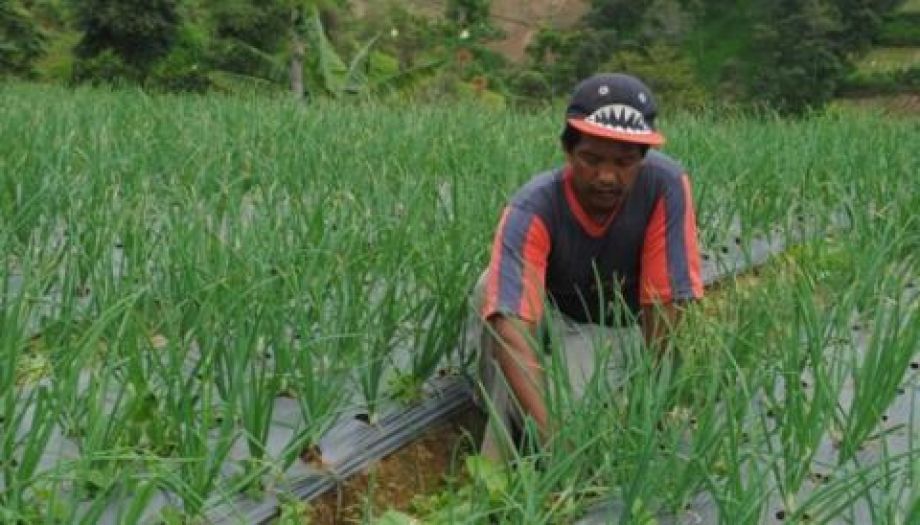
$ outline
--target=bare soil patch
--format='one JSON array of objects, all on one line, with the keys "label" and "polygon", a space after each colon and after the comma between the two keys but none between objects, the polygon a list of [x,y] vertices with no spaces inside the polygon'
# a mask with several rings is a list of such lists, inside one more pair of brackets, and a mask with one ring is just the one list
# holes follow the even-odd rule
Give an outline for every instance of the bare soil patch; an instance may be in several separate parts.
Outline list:
[{"label": "bare soil patch", "polygon": [[373,515],[378,516],[388,509],[407,511],[414,497],[435,494],[444,489],[448,478],[460,476],[465,456],[476,452],[482,431],[484,418],[477,409],[472,408],[449,421],[429,430],[419,438],[398,451],[374,464],[366,471],[351,477],[341,485],[311,502],[311,514],[308,523],[315,525],[338,525],[361,523],[366,512],[372,509]]}]

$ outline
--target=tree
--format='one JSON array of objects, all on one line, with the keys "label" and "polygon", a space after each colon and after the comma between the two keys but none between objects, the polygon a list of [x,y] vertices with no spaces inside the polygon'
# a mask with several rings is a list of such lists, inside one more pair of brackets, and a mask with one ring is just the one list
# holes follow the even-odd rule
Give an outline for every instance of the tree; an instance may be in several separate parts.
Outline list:
[{"label": "tree", "polygon": [[28,77],[33,74],[32,67],[33,62],[43,54],[44,36],[31,16],[17,0],[0,0],[0,77],[11,75]]},{"label": "tree", "polygon": [[284,47],[288,41],[291,23],[289,10],[282,1],[235,0],[209,0],[207,4],[211,19],[212,33],[209,46],[210,66],[221,73],[229,74],[237,78],[247,78],[259,81],[281,82],[286,74],[282,60],[278,56],[285,53]]},{"label": "tree", "polygon": [[680,45],[695,23],[692,11],[686,8],[677,0],[653,0],[642,18],[639,30],[642,41],[651,43],[662,42],[673,45]]},{"label": "tree", "polygon": [[491,0],[448,0],[445,12],[446,18],[461,27],[486,26],[490,26],[490,14]]},{"label": "tree", "polygon": [[314,50],[308,49],[308,38],[314,23],[314,14],[324,17],[327,26],[331,14],[342,4],[342,0],[211,0],[215,24],[214,60],[216,68],[236,74],[258,79],[266,79],[274,82],[286,77],[292,92],[299,98],[305,94],[304,69],[308,54]]},{"label": "tree", "polygon": [[557,96],[572,89],[578,81],[598,71],[602,64],[607,61],[617,48],[618,40],[614,32],[610,30],[605,31],[584,27],[568,30],[560,30],[545,28],[539,31],[526,51],[530,61],[530,69],[544,72],[543,76],[548,83],[553,96]]},{"label": "tree", "polygon": [[158,59],[167,55],[177,37],[180,24],[178,0],[72,0],[77,26],[84,33],[76,49],[77,57],[85,63],[83,67],[76,67],[75,76],[93,78],[92,61],[97,58],[107,61],[117,60],[125,64],[124,74],[143,79]]},{"label": "tree", "polygon": [[613,30],[618,34],[624,37],[637,37],[643,17],[649,8],[649,2],[630,0],[592,0],[590,9],[584,20],[587,26],[599,30]]},{"label": "tree", "polygon": [[845,53],[860,53],[867,50],[881,30],[884,16],[905,2],[902,0],[831,0],[840,15],[840,28],[834,36]]},{"label": "tree", "polygon": [[615,53],[612,59],[605,64],[605,69],[611,71],[624,71],[641,78],[651,89],[660,105],[668,110],[675,109],[698,109],[704,106],[708,98],[697,77],[691,61],[679,48],[659,41],[640,50],[626,50]]},{"label": "tree", "polygon": [[751,97],[765,101],[783,113],[800,114],[812,109],[821,107],[832,98],[845,73],[845,59],[841,56],[840,47],[834,36],[841,30],[840,14],[824,0],[761,0],[761,22],[756,28],[754,38],[758,67],[750,87]]}]

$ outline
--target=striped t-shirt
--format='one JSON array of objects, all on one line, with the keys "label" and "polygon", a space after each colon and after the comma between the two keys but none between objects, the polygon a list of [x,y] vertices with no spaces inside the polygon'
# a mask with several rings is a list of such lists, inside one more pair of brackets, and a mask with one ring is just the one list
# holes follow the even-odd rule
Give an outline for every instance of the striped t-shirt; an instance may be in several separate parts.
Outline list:
[{"label": "striped t-shirt", "polygon": [[[564,314],[578,322],[622,324],[637,314],[641,305],[689,300],[702,297],[703,289],[699,268],[696,225],[688,176],[680,166],[660,152],[650,149],[632,189],[614,216],[604,225],[598,224],[587,215],[576,199],[569,170],[562,168],[536,176],[516,193],[504,210],[494,239],[482,315],[487,318],[497,313],[513,315],[532,322],[540,321],[545,297]],[[613,316],[615,310],[632,316]]]}]

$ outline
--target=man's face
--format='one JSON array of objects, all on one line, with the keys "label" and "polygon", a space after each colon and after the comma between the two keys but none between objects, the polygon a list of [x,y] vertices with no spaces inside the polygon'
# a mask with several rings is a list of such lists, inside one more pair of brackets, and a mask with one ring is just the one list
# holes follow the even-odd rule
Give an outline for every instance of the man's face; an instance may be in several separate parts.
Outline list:
[{"label": "man's face", "polygon": [[634,184],[640,172],[643,159],[643,149],[640,145],[600,138],[583,134],[576,146],[570,151],[566,151],[566,158],[571,168],[573,185],[577,198],[588,214],[595,216],[607,215],[617,209]]}]

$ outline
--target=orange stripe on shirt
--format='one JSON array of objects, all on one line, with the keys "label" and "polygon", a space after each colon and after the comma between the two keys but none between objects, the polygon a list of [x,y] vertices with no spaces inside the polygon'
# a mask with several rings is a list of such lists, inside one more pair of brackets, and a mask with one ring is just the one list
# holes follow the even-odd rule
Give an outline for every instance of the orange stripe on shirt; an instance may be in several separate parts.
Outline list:
[{"label": "orange stripe on shirt", "polygon": [[491,263],[488,270],[489,274],[487,280],[485,292],[485,296],[480,314],[485,319],[496,313],[498,305],[499,291],[499,282],[503,241],[502,237],[506,220],[510,212],[510,208],[504,208],[494,237],[491,255]]},{"label": "orange stripe on shirt", "polygon": [[701,276],[695,213],[691,192],[689,177],[685,174],[680,177],[684,188],[685,204],[684,237],[689,274],[693,296],[698,299],[703,297],[704,293],[704,288]]},{"label": "orange stripe on shirt", "polygon": [[534,217],[527,231],[523,254],[523,281],[524,289],[518,311],[522,319],[533,322],[539,322],[543,312],[543,293],[548,256],[550,249],[550,237],[547,229],[540,217]]},{"label": "orange stripe on shirt", "polygon": [[640,264],[639,300],[641,305],[648,305],[656,302],[667,302],[671,300],[672,293],[668,268],[666,241],[666,223],[664,198],[659,196],[646,229]]}]

